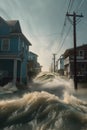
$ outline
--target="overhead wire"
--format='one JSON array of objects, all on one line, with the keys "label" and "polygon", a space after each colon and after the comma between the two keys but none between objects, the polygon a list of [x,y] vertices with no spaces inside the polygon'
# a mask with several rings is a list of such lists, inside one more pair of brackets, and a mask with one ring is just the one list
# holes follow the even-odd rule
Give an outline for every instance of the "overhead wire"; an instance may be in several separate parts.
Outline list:
[{"label": "overhead wire", "polygon": [[67,12],[70,10],[71,2],[73,0],[70,0],[69,3],[68,7]]},{"label": "overhead wire", "polygon": [[73,23],[71,19],[69,18],[71,17],[67,17],[70,23],[73,25]]},{"label": "overhead wire", "polygon": [[[58,53],[57,54],[59,54],[60,51],[60,52],[64,44],[65,41],[71,29],[71,26],[69,27],[68,31],[65,37],[64,37],[63,41],[60,42],[60,46],[58,50]],[[74,0],[71,0],[69,1],[69,5],[68,6],[67,12],[70,12],[73,6]],[[78,12],[79,9],[82,7],[83,4],[85,2],[85,0],[81,0],[78,6],[77,6],[75,11]],[[82,20],[79,18],[77,20],[76,24],[78,24]],[[73,24],[70,18],[68,17],[69,22],[70,21],[71,24]],[[65,21],[64,21],[64,25],[63,26],[65,26]],[[65,30],[63,29],[62,32]],[[65,18],[66,19],[66,17]],[[63,27],[64,28],[64,27]],[[63,33],[62,34],[63,34]]]},{"label": "overhead wire", "polygon": [[[30,37],[48,37],[56,35],[58,35],[58,33],[56,32],[52,32],[54,33],[45,34],[44,36],[42,35],[33,35]],[[60,36],[60,33],[59,34]]]},{"label": "overhead wire", "polygon": [[69,10],[68,8],[67,12],[70,12],[73,6],[74,2],[74,0],[70,0],[69,4],[70,2]]},{"label": "overhead wire", "polygon": [[65,42],[66,38],[67,38],[69,33],[70,33],[71,29],[71,26],[70,26],[67,33],[66,34],[62,42],[61,41],[61,46],[59,47],[57,55],[58,55],[62,48]]},{"label": "overhead wire", "polygon": [[[70,12],[72,8],[74,1],[75,0],[69,0],[68,9],[67,7],[67,12]],[[67,19],[66,14],[65,17],[63,27],[61,33],[62,36],[66,25]]]},{"label": "overhead wire", "polygon": [[76,24],[78,24],[81,20],[81,18],[79,18],[76,20]]},{"label": "overhead wire", "polygon": [[82,6],[85,1],[86,0],[81,0],[79,5],[76,7],[75,11],[78,12],[78,11]]},{"label": "overhead wire", "polygon": [[[58,48],[59,48],[57,52],[59,53],[62,48],[65,41],[70,31],[70,28],[72,27],[70,27],[66,35],[63,40],[60,41]],[[68,9],[67,7],[67,12],[70,12],[73,6],[74,0],[69,0]],[[61,33],[62,39],[63,37],[63,36],[66,24],[67,19],[66,15],[65,18],[63,26]]]},{"label": "overhead wire", "polygon": [[65,18],[63,26],[61,33],[61,37],[62,36],[65,29],[66,23],[66,15]]}]

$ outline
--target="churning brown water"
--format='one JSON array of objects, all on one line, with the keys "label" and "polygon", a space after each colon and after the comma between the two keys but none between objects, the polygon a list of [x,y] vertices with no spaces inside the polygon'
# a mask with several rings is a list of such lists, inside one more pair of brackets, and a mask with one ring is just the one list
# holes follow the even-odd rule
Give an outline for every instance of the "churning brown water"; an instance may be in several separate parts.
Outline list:
[{"label": "churning brown water", "polygon": [[29,84],[29,89],[25,91],[20,91],[16,89],[12,89],[9,84],[2,89],[0,89],[0,98],[1,96],[0,105],[0,130],[87,130],[87,111],[86,92],[86,88],[84,94],[84,89],[75,92],[73,88],[73,84],[72,81],[65,80],[64,78],[61,78],[54,74],[48,73],[42,73],[36,77],[33,82],[34,83]]}]

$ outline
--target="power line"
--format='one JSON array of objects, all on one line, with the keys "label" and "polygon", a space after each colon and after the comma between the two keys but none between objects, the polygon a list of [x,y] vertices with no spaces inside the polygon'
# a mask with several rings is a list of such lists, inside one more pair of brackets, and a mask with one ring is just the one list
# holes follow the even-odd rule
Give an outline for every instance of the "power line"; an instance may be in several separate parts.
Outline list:
[{"label": "power line", "polygon": [[70,8],[71,2],[73,0],[70,0],[69,3],[67,11],[68,12]]},{"label": "power line", "polygon": [[76,8],[75,12],[79,12],[78,11],[82,6],[85,1],[86,0],[81,0],[80,3]]},{"label": "power line", "polygon": [[66,15],[65,18],[63,26],[61,33],[61,35],[62,37],[65,29],[66,23]]},{"label": "power line", "polygon": [[[70,0],[68,5],[67,12],[71,12],[70,11],[73,5],[74,1],[75,0]],[[63,27],[61,33],[62,36],[66,25],[67,17],[65,16]]]},{"label": "power line", "polygon": [[73,24],[72,20],[68,17],[69,22],[72,24]]},{"label": "power line", "polygon": [[[71,29],[71,27],[70,27],[64,39],[62,39],[64,40],[60,42],[58,52],[59,53],[62,48],[65,41]],[[68,6],[67,12],[70,12],[73,6],[74,2],[74,0],[70,0]],[[67,19],[65,15],[65,19],[62,31],[61,35],[62,34],[63,34],[66,24],[66,21]],[[77,7],[77,10],[80,9],[83,4],[85,0],[81,0],[80,4],[78,6],[80,7]],[[71,24],[73,24],[70,18],[68,16],[68,20],[69,20]],[[78,18],[77,23],[79,23],[81,19],[79,19]]]},{"label": "power line", "polygon": [[81,20],[81,18],[79,18],[76,20],[76,24],[78,24]]},{"label": "power line", "polygon": [[[61,32],[61,36],[62,36],[65,29],[66,24],[67,20],[66,14],[65,17],[63,27]],[[70,0],[68,5],[67,12],[71,9],[72,6],[72,2],[74,1]]]},{"label": "power line", "polygon": [[[63,36],[66,24],[66,17],[67,19],[66,15],[65,17],[62,29],[60,35],[62,39],[63,37]],[[61,43],[63,42],[61,40],[60,43],[59,43],[57,48],[59,48]],[[58,41],[58,37],[56,41],[57,43]]]},{"label": "power line", "polygon": [[[48,37],[56,35],[58,35],[58,33],[57,32],[53,32],[55,33],[52,33],[44,35],[33,35],[33,33],[31,37]],[[59,33],[59,35],[62,34],[60,33]]]},{"label": "power line", "polygon": [[67,12],[70,12],[73,6],[74,0],[70,0],[69,3],[68,9]]},{"label": "power line", "polygon": [[[70,26],[68,31],[66,35],[62,41],[60,42],[58,52],[59,53],[62,48],[67,37],[71,29],[71,26]],[[73,6],[74,2],[74,0],[70,0],[68,6],[67,12],[70,12]],[[63,37],[64,30],[66,25],[66,21],[67,19],[65,15],[65,18],[63,26],[61,33],[62,37]],[[79,10],[82,6],[85,0],[81,0],[81,1],[77,8],[76,8],[78,12],[78,8]],[[70,20],[68,16],[68,18],[71,24],[73,24],[71,20],[71,18]],[[80,21],[80,19],[78,19],[77,22],[78,24]]]},{"label": "power line", "polygon": [[71,29],[71,26],[70,26],[67,33],[66,34],[66,35],[63,40],[60,44],[61,45],[58,50],[58,54],[57,52],[58,55],[61,50],[67,37]]},{"label": "power line", "polygon": [[[62,48],[65,41],[71,29],[71,27],[70,27],[67,33],[66,34],[66,35],[62,41],[61,40],[58,47],[59,49],[58,50],[58,54]],[[67,13],[69,11],[70,12],[73,6],[74,0],[69,0],[68,8],[67,9]],[[65,17],[63,27],[61,33],[61,37],[63,37],[64,32],[66,25],[67,19],[66,15]]]}]

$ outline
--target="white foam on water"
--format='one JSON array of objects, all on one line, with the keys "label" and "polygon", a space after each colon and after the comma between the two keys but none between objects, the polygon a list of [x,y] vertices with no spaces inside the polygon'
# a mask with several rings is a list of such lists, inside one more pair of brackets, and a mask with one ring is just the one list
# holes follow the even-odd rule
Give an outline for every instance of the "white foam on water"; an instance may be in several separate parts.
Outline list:
[{"label": "white foam on water", "polygon": [[[48,73],[44,74],[45,75],[41,74],[37,77],[36,78],[30,88],[33,91],[28,93],[26,93],[20,98],[15,99],[17,98],[6,100],[1,100],[0,103],[0,120],[1,124],[0,126],[0,130],[22,130],[24,129],[29,130],[27,129],[36,130],[69,130],[78,130],[76,129],[82,130],[86,130],[87,126],[87,102],[81,100],[74,96],[74,92],[75,93],[72,81],[68,80],[65,80],[63,76],[61,79],[58,75]],[[9,90],[9,88],[10,87],[5,87],[8,88],[7,90]]]},{"label": "white foam on water", "polygon": [[0,94],[8,93],[12,93],[18,90],[17,87],[10,82],[11,83],[9,83],[2,87],[0,87]]}]

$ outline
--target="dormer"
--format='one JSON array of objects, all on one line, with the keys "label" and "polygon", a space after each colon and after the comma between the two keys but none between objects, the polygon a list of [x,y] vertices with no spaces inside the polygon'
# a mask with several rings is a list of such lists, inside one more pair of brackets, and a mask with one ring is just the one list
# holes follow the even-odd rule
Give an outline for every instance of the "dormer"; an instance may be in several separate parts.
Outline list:
[{"label": "dormer", "polygon": [[10,20],[12,21],[7,21],[7,23],[10,28],[10,33],[22,33],[20,25],[18,20]]}]

